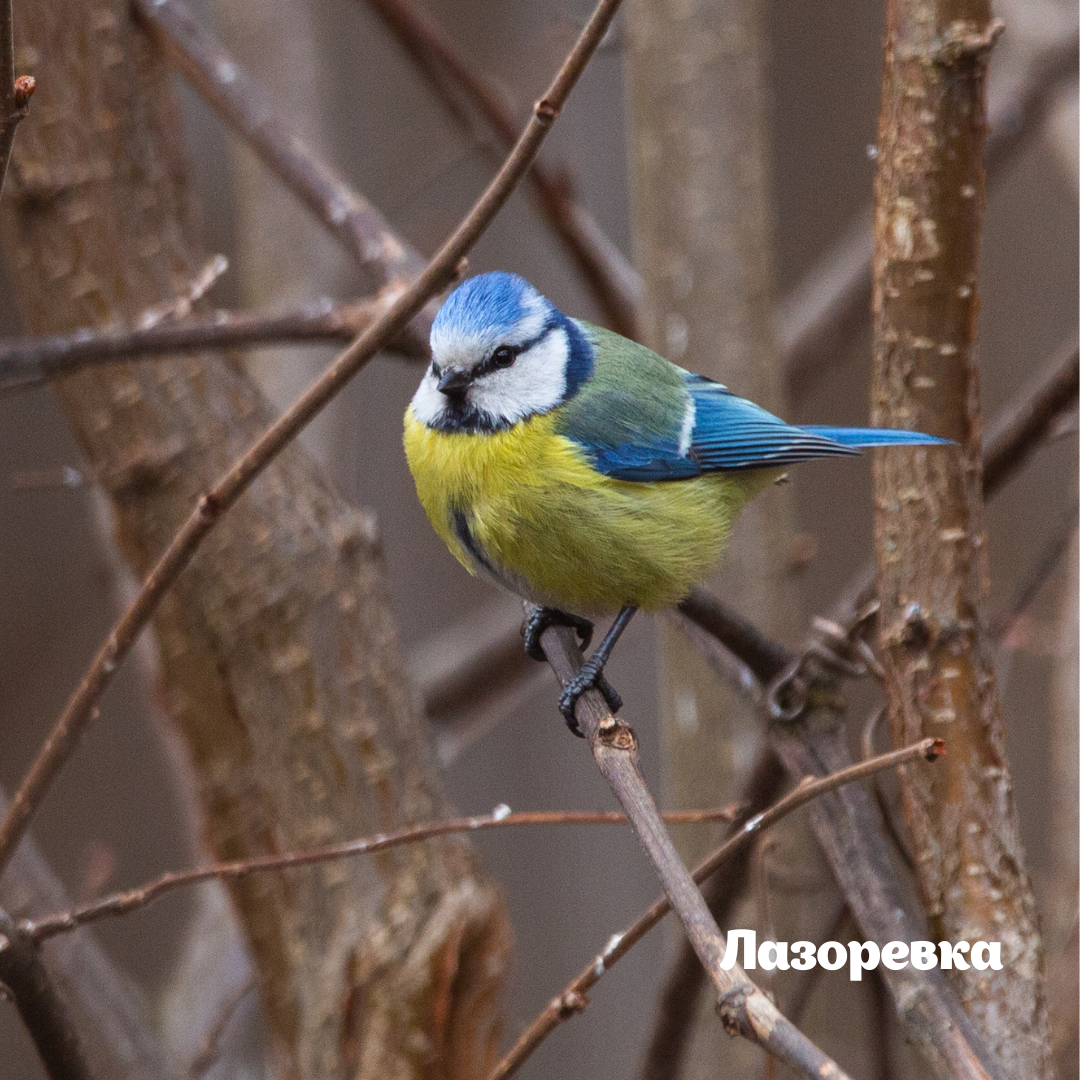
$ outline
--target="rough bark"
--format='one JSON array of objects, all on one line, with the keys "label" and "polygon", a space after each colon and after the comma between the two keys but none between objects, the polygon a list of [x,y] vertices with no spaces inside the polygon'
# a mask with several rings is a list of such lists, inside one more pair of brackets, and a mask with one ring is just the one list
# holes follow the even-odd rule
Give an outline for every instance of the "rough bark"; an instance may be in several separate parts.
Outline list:
[{"label": "rough bark", "polygon": [[[764,13],[760,0],[640,0],[630,5],[628,60],[635,262],[645,284],[640,320],[645,342],[672,361],[719,380],[776,413],[785,414],[783,371],[774,329]],[[736,798],[763,740],[762,726],[743,697],[718,683],[702,659],[667,626],[661,628],[660,694],[664,797],[672,805],[697,805]],[[790,569],[792,507],[788,490],[767,491],[744,511],[710,586],[720,597],[780,640],[791,640],[800,617]],[[702,1014],[693,1058],[683,1075],[714,1074],[717,1052],[752,1059],[741,1047],[726,1047],[711,1016]],[[682,857],[693,863],[719,841],[718,831],[705,829],[677,839]],[[650,1054],[673,1076],[679,1067],[669,1046]]]},{"label": "rough bark", "polygon": [[[426,732],[410,695],[388,610],[383,566],[372,520],[339,499],[298,446],[289,448],[215,530],[159,611],[155,621],[169,706],[197,770],[209,849],[218,859],[297,849],[430,818],[443,811],[443,797]],[[478,1076],[494,1049],[508,931],[500,897],[477,873],[466,845],[440,840],[337,866],[256,877],[231,889],[256,965],[263,1007],[281,1074],[291,1076]],[[204,263],[178,140],[180,127],[163,66],[120,3],[58,1],[19,7],[21,59],[47,89],[15,150],[2,222],[4,248],[26,323],[37,334],[132,317],[146,307],[179,294]],[[118,544],[138,574],[146,570],[205,489],[271,420],[271,409],[236,363],[218,354],[196,358],[111,366],[58,381],[59,399],[115,512]]]},{"label": "rough bark", "polygon": [[893,736],[898,742],[933,734],[945,738],[950,748],[945,769],[902,779],[903,802],[932,931],[942,939],[1003,942],[1003,971],[953,971],[949,975],[971,1018],[1009,1077],[1044,1076],[1048,1065],[1047,1019],[1042,983],[1043,962],[1035,908],[1017,827],[994,673],[983,624],[988,575],[982,517],[978,373],[975,349],[978,306],[977,270],[984,191],[982,144],[985,132],[984,78],[988,53],[998,28],[991,21],[988,0],[890,0],[876,184],[873,417],[875,424],[919,429],[956,440],[958,448],[882,452],[875,457],[875,543],[879,580],[881,638]]}]

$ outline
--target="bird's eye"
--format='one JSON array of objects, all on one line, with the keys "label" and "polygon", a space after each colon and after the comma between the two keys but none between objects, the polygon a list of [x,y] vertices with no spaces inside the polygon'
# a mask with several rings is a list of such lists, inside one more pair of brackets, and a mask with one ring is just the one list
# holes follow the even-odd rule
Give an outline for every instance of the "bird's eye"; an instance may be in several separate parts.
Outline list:
[{"label": "bird's eye", "polygon": [[512,347],[504,345],[496,348],[492,355],[492,363],[497,368],[506,368],[512,365],[516,358],[517,353]]}]

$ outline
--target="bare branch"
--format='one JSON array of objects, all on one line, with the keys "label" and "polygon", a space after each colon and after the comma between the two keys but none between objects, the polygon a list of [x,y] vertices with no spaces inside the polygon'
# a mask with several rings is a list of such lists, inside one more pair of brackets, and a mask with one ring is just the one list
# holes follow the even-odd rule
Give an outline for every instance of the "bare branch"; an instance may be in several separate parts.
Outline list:
[{"label": "bare branch", "polygon": [[0,982],[10,991],[21,1018],[32,1039],[51,1080],[91,1080],[91,1075],[66,1007],[46,971],[35,941],[15,924],[7,912],[0,910]]},{"label": "bare branch", "polygon": [[[50,978],[70,1014],[82,1050],[95,1077],[109,1076],[118,1080],[179,1080],[172,1070],[165,1051],[148,1025],[146,1003],[130,981],[115,967],[91,934],[61,939],[42,950],[41,957]],[[69,900],[61,883],[44,860],[32,839],[21,845],[0,885],[0,903],[17,923],[30,911],[68,906]],[[0,808],[7,806],[4,792],[0,789]]]},{"label": "bare branch", "polygon": [[[637,338],[636,307],[641,295],[641,281],[625,257],[608,241],[591,215],[573,198],[569,179],[562,171],[550,168],[537,158],[527,175],[538,207],[553,232],[558,236],[600,307],[610,328],[632,338]],[[513,146],[517,128],[510,109],[495,85],[471,68],[448,35],[431,16],[405,0],[367,0],[369,6],[377,13],[453,112],[459,112],[454,90],[463,96],[505,147]]]},{"label": "bare branch", "polygon": [[146,578],[137,597],[121,617],[98,652],[17,791],[0,828],[0,871],[4,866],[59,769],[72,754],[102,692],[170,587],[215,524],[275,457],[382,347],[395,338],[411,319],[458,272],[462,258],[494,218],[525,173],[618,8],[620,0],[600,0],[544,97],[535,105],[532,118],[496,176],[420,276],[400,292],[375,322],[338,356],[327,371],[264,434],[203,497]]},{"label": "bare branch", "polygon": [[[680,1075],[682,1063],[698,1013],[697,1004],[707,976],[689,944],[684,938],[671,962],[661,987],[656,1009],[653,1030],[644,1054],[640,1074],[641,1080],[673,1080]],[[747,844],[732,853],[725,863],[725,873],[713,875],[703,882],[703,893],[718,925],[725,926],[730,922],[733,910],[741,896],[750,871],[752,846]],[[742,790],[740,801],[746,808],[734,824],[739,827],[769,808],[779,797],[787,779],[787,773],[776,755],[767,747],[758,757]],[[796,1025],[799,1019],[791,1013],[789,1017]],[[733,840],[742,834],[735,832]],[[724,653],[718,646],[715,652]]]},{"label": "bare branch", "polygon": [[17,126],[27,114],[29,100],[35,88],[35,80],[29,76],[15,78],[12,6],[12,0],[1,0],[0,5],[0,190],[2,190]]},{"label": "bare branch", "polygon": [[[389,302],[378,297],[346,303],[317,302],[293,311],[280,313],[215,311],[149,327],[121,325],[79,330],[72,333],[0,343],[0,394],[42,384],[52,378],[96,364],[198,351],[203,349],[288,344],[348,343],[369,326]],[[387,348],[413,359],[427,359],[428,349],[410,325]]]},{"label": "bare branch", "polygon": [[[599,692],[590,689],[579,699],[576,716],[600,769],[622,806],[660,879],[662,887],[717,990],[719,1016],[729,1035],[739,1034],[767,1050],[773,1056],[809,1077],[832,1076],[839,1080],[845,1075],[827,1056],[780,1014],[773,1003],[747,976],[737,964],[728,969],[720,965],[725,953],[724,939],[689,871],[684,866],[660,817],[637,764],[637,738],[627,724],[612,717]],[[562,684],[568,682],[582,665],[581,653],[572,630],[562,627],[549,627],[540,638],[547,659]]]}]

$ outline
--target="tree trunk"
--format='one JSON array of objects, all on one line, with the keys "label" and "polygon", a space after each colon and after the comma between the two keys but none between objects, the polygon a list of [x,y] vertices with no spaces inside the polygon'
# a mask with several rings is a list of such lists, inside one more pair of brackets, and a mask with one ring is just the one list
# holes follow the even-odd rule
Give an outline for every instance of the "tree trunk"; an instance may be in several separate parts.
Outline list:
[{"label": "tree trunk", "polygon": [[982,515],[980,422],[976,342],[978,259],[984,191],[982,144],[985,131],[984,77],[988,53],[995,34],[987,0],[890,0],[876,186],[873,419],[876,424],[917,429],[954,439],[959,447],[880,451],[875,460],[875,539],[881,607],[881,636],[893,737],[898,744],[929,735],[944,737],[949,749],[942,768],[906,772],[901,785],[917,869],[932,928],[942,940],[1002,941],[1003,970],[948,972],[972,1020],[1011,1078],[1045,1076],[1049,1065],[1042,953],[1034,903],[1018,832],[994,673],[982,623],[988,582]]},{"label": "tree trunk", "polygon": [[[287,450],[223,520],[166,600],[155,621],[168,701],[198,773],[209,850],[219,859],[306,848],[438,816],[446,805],[425,728],[409,693],[387,604],[384,571],[373,520],[341,502],[298,446]],[[478,875],[466,844],[440,840],[350,862],[248,878],[230,889],[256,963],[263,1008],[281,1076],[473,1077],[483,1073],[494,1048],[509,932],[500,895]],[[36,74],[40,88],[33,116],[21,129],[2,218],[3,240],[21,308],[32,333],[54,332],[126,318],[183,293],[205,262],[193,215],[167,72],[119,0],[17,5],[21,69]],[[97,369],[56,383],[61,403],[113,506],[120,548],[137,573],[145,572],[208,485],[272,419],[271,410],[237,363],[219,354]]]},{"label": "tree trunk", "polygon": [[[720,381],[772,411],[785,414],[783,374],[774,329],[764,11],[761,0],[637,0],[630,5],[629,86],[635,261],[645,287],[640,321],[645,342],[672,361]],[[671,806],[697,806],[736,798],[765,738],[761,722],[744,697],[719,683],[695,650],[688,649],[678,631],[661,625],[660,692],[664,798]],[[793,639],[800,608],[790,569],[792,505],[787,490],[769,490],[746,509],[709,584],[728,603],[781,640]],[[704,1005],[693,1057],[683,1076],[715,1075],[718,1054],[756,1061],[757,1051],[731,1044]],[[705,828],[677,838],[682,857],[693,864],[718,842],[723,830]],[[654,1047],[648,1075],[675,1075],[674,1047]]]}]

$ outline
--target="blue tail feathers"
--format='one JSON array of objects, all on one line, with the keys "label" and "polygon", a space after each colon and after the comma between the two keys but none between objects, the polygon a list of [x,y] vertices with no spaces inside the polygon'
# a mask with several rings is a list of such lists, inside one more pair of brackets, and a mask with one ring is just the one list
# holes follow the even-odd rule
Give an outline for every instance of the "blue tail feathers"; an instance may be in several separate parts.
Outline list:
[{"label": "blue tail feathers", "polygon": [[936,437],[918,432],[905,430],[877,428],[860,428],[800,425],[803,430],[818,436],[832,440],[844,446],[863,448],[893,445],[953,445],[952,440]]}]

